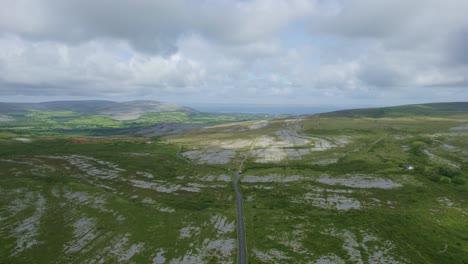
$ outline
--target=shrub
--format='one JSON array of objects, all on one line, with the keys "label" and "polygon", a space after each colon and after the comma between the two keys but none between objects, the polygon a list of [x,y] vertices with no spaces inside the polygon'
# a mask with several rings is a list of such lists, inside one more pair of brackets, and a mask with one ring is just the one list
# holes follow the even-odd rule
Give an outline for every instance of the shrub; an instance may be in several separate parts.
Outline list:
[{"label": "shrub", "polygon": [[455,184],[459,185],[463,185],[467,182],[466,181],[463,177],[459,176],[455,177],[454,177],[452,181]]},{"label": "shrub", "polygon": [[433,176],[429,176],[428,179],[435,182],[439,182],[440,178],[438,175],[431,175]]},{"label": "shrub", "polygon": [[460,174],[460,171],[458,169],[446,167],[439,167],[438,170],[439,173],[444,176],[452,178]]},{"label": "shrub", "polygon": [[443,183],[450,184],[451,182],[451,178],[446,177],[442,176],[440,179],[440,182]]}]

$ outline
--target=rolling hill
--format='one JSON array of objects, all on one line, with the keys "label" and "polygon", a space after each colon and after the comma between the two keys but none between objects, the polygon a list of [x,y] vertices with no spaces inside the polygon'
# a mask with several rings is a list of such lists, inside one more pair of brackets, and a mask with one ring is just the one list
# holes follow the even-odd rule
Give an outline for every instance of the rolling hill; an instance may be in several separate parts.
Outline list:
[{"label": "rolling hill", "polygon": [[342,110],[319,114],[320,116],[341,117],[370,117],[374,118],[389,117],[420,116],[442,116],[462,114],[468,113],[468,102],[448,102],[446,103],[438,103],[416,104],[398,106],[388,107]]},{"label": "rolling hill", "polygon": [[35,103],[0,103],[0,113],[19,112],[24,112],[30,110],[55,111],[70,111],[85,114],[89,114],[108,117],[115,120],[133,120],[137,119],[142,115],[146,113],[173,112],[181,111],[184,112],[194,112],[195,110],[190,108],[174,104],[155,101],[138,101],[118,102],[94,100],[86,100],[84,101],[58,101]]},{"label": "rolling hill", "polygon": [[25,131],[44,134],[114,135],[130,134],[147,135],[156,135],[172,133],[203,125],[268,118],[268,115],[254,114],[221,114],[200,112],[191,108],[175,104],[156,101],[143,100],[139,101],[120,102],[89,100],[91,101],[58,101],[38,103],[0,103],[0,129],[21,133]]}]

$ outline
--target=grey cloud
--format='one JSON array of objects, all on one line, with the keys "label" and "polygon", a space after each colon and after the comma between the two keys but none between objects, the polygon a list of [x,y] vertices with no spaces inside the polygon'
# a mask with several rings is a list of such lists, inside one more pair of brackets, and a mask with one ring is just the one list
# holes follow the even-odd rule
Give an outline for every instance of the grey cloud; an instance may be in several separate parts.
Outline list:
[{"label": "grey cloud", "polygon": [[457,32],[454,33],[452,37],[452,41],[448,43],[447,49],[449,54],[449,62],[454,63],[457,65],[468,67],[468,51],[467,47],[468,43],[468,22],[466,26]]},{"label": "grey cloud", "polygon": [[[49,40],[72,44],[77,44],[95,39],[113,38],[127,41],[136,47],[144,51],[162,52],[173,51],[175,38],[182,32],[185,18],[190,14],[185,13],[181,1],[95,1],[87,0],[79,1],[67,0],[63,1],[43,0],[22,0],[14,4],[8,12],[13,12],[14,16],[4,16],[0,21],[0,29],[5,32],[12,32],[27,38],[40,41]],[[27,8],[27,4],[34,8]],[[8,13],[4,8],[3,12]]]},{"label": "grey cloud", "polygon": [[445,1],[431,0],[411,0],[413,1],[399,0],[388,1],[384,0],[348,0],[344,1],[336,0],[331,2],[338,3],[330,8],[329,5],[321,5],[325,9],[332,9],[327,12],[322,11],[309,18],[310,29],[315,32],[322,32],[326,34],[333,34],[353,38],[374,38],[381,39],[402,38],[414,40],[424,40],[437,38],[447,34],[462,27],[466,24],[466,18],[465,11],[468,7],[468,2],[461,0],[449,0]]},{"label": "grey cloud", "polygon": [[10,0],[11,8],[0,10],[0,96],[24,95],[101,97],[112,96],[134,97],[183,96],[189,94],[191,98],[219,98],[229,100],[258,97],[265,100],[323,100],[379,100],[386,97],[395,98],[404,89],[415,98],[422,93],[449,95],[440,91],[461,91],[467,87],[468,55],[466,51],[468,20],[464,13],[468,6],[465,0],[416,0],[412,1],[354,0],[323,1],[319,0],[204,0],[200,1],[182,0],[163,1],[85,0]]},{"label": "grey cloud", "polygon": [[397,86],[401,86],[401,84],[406,82],[407,77],[403,74],[391,68],[384,64],[376,64],[372,63],[366,65],[359,70],[358,77],[364,84],[374,87],[379,87],[388,89]]},{"label": "grey cloud", "polygon": [[451,42],[459,42],[464,40],[452,36],[462,35],[468,24],[466,13],[468,2],[464,0],[449,0],[445,1],[431,0],[414,0],[410,1],[402,0],[387,1],[383,0],[347,0],[345,1],[334,1],[339,7],[327,12],[318,13],[308,19],[310,34],[319,35],[329,35],[347,38],[355,42],[363,39],[372,42],[378,42],[388,50],[400,50],[419,51],[424,49],[429,52],[443,54],[449,47],[453,46]]},{"label": "grey cloud", "polygon": [[[25,95],[34,97],[35,96],[61,96],[65,95],[72,96],[89,96],[89,91],[86,89],[79,89],[84,83],[61,83],[56,85],[35,83],[37,84],[30,84],[19,82],[13,82],[5,81],[0,79],[0,87],[1,95],[6,97],[9,96],[25,96]],[[95,96],[100,95],[96,91]]]},{"label": "grey cloud", "polygon": [[270,38],[278,33],[291,21],[306,14],[312,5],[307,0],[295,0],[291,1],[281,0],[257,0],[253,1],[217,0],[192,1],[188,0],[175,0],[167,1],[159,0],[123,1],[65,0],[61,1],[47,0],[20,0],[12,4],[11,8],[0,11],[0,31],[11,32],[36,40],[53,40],[70,44],[94,39],[111,38],[127,41],[140,51],[161,53],[166,54],[175,52],[175,43],[177,39],[185,34],[198,33],[217,41],[233,44],[247,43]]},{"label": "grey cloud", "polygon": [[[117,42],[93,42],[72,46],[62,44],[46,42],[33,43],[17,38],[0,38],[0,78],[4,83],[0,89],[0,93],[10,93],[10,89],[15,89],[17,94],[53,94],[62,95],[82,93],[92,96],[110,94],[130,94],[137,95],[143,89],[148,92],[148,88],[143,87],[151,87],[153,93],[160,91],[170,92],[201,85],[205,74],[203,66],[187,57],[177,54],[166,57],[135,53],[132,49],[123,43]],[[130,57],[121,54],[130,53]],[[57,90],[53,87],[62,87]]]},{"label": "grey cloud", "polygon": [[336,34],[348,37],[367,37],[371,38],[376,37],[385,37],[394,34],[403,29],[414,16],[414,11],[419,9],[422,5],[416,1],[406,1],[400,0],[392,1],[370,0],[350,0],[346,1],[339,1],[341,7],[332,6],[332,10],[318,14],[312,18],[311,26],[314,31],[323,32],[327,34]]},{"label": "grey cloud", "polygon": [[[465,12],[468,8],[468,2],[463,0],[450,0],[446,1],[428,0],[417,0],[413,1],[399,0],[392,1],[376,0],[349,0],[345,1],[334,1],[335,5],[326,4],[321,7],[326,11],[310,17],[309,22],[311,34],[346,38],[351,45],[359,49],[355,57],[361,67],[356,77],[363,85],[387,89],[408,86],[422,87],[435,86],[441,87],[445,86],[464,85],[464,78],[468,73],[466,65],[468,61],[468,54],[465,47],[468,40],[466,27],[468,23]],[[362,48],[362,43],[367,44],[367,50]]]}]

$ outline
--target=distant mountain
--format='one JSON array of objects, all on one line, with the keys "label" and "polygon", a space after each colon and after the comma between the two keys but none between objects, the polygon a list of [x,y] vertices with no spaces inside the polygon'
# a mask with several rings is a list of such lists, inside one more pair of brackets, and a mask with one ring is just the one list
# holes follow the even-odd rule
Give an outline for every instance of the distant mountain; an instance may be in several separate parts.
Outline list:
[{"label": "distant mountain", "polygon": [[71,111],[81,113],[106,116],[116,120],[131,120],[138,119],[142,114],[154,112],[174,112],[178,111],[189,112],[195,112],[195,110],[184,106],[156,101],[138,101],[118,102],[91,100],[86,100],[82,101],[58,101],[35,103],[0,103],[0,113],[6,114],[13,112],[24,112],[30,110],[63,111]]},{"label": "distant mountain", "polygon": [[468,102],[449,102],[447,103],[437,103],[417,104],[397,106],[390,107],[357,109],[343,110],[330,112],[319,114],[319,116],[342,117],[370,117],[374,118],[387,117],[421,116],[441,116],[463,114],[468,114]]}]

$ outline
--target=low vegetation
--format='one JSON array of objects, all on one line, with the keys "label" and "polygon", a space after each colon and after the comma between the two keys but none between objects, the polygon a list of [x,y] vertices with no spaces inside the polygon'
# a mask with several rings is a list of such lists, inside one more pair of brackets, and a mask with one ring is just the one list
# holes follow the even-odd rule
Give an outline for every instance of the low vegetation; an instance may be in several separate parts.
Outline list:
[{"label": "low vegetation", "polygon": [[[186,112],[144,113],[137,120],[118,121],[100,116],[94,116],[102,129],[100,136],[85,136],[93,130],[62,126],[77,118],[89,118],[66,111],[33,110],[30,117],[7,114],[12,121],[1,122],[0,139],[0,263],[236,263],[237,249],[236,226],[236,207],[232,179],[242,163],[240,188],[244,199],[244,215],[249,263],[468,263],[467,208],[466,199],[468,191],[468,114],[381,116],[377,117],[320,116],[225,123],[220,122],[254,118],[250,116],[225,116]],[[135,137],[129,127],[146,126],[170,120],[204,125],[184,132],[155,137]],[[102,136],[106,128],[109,134],[119,132],[119,136]]]},{"label": "low vegetation", "polygon": [[132,134],[137,135],[139,130],[162,123],[177,124],[210,125],[222,123],[264,119],[272,117],[264,114],[227,114],[205,113],[193,111],[180,111],[152,112],[140,113],[132,119],[118,120],[114,119],[110,116],[102,115],[95,113],[86,113],[75,111],[58,111],[29,109],[16,112],[5,112],[3,122],[0,118],[0,129],[3,131],[9,131],[17,133],[40,135],[92,135],[96,136],[103,135],[127,135]]}]

